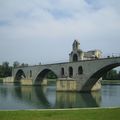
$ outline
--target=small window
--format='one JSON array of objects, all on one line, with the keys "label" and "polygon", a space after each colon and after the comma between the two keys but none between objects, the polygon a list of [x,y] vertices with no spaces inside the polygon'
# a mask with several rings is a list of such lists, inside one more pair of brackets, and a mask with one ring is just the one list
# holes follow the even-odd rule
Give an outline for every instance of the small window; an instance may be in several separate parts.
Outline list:
[{"label": "small window", "polygon": [[64,74],[64,68],[61,68],[61,75],[63,78]]},{"label": "small window", "polygon": [[79,76],[80,75],[83,74],[83,70],[82,66],[79,66],[78,71]]},{"label": "small window", "polygon": [[69,67],[69,77],[73,77],[73,68],[71,67]]},{"label": "small window", "polygon": [[30,69],[30,79],[32,76],[32,71]]}]

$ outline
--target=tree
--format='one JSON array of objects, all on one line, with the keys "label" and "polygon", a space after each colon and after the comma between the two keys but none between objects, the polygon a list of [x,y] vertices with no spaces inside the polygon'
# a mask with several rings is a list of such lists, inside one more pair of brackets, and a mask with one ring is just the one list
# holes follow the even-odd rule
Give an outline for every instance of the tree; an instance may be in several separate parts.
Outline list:
[{"label": "tree", "polygon": [[58,77],[51,71],[49,72],[48,73],[46,77],[49,79],[56,79]]},{"label": "tree", "polygon": [[120,70],[118,74],[118,78],[120,81]]},{"label": "tree", "polygon": [[120,80],[120,71],[118,74],[117,70],[112,70],[108,72],[103,76],[104,81],[105,80]]},{"label": "tree", "polygon": [[7,77],[12,75],[12,67],[9,67],[9,62],[3,62],[3,63],[0,67],[0,77]]},{"label": "tree", "polygon": [[27,67],[29,65],[25,63],[23,63],[22,62],[21,67]]},{"label": "tree", "polygon": [[7,62],[3,62],[2,66],[5,68],[8,68],[9,66],[9,62],[5,61]]}]

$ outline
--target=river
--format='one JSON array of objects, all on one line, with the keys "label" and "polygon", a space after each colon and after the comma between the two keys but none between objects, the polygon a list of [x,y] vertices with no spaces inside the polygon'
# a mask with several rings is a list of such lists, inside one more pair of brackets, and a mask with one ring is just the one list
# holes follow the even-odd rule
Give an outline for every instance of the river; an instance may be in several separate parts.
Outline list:
[{"label": "river", "polygon": [[89,93],[85,93],[67,92],[56,92],[56,88],[55,85],[45,86],[44,87],[38,86],[23,86],[11,84],[2,84],[1,82],[0,87],[0,110],[12,110],[35,109],[48,109],[71,108],[83,108],[102,107],[120,107],[120,85],[103,85],[101,90],[96,92]]}]

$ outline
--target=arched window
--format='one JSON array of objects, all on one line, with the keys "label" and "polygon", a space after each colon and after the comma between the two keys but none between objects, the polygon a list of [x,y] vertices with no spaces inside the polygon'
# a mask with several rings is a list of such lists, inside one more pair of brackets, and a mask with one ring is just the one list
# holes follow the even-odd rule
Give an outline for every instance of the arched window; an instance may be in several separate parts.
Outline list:
[{"label": "arched window", "polygon": [[32,76],[32,71],[30,69],[30,79]]},{"label": "arched window", "polygon": [[83,74],[83,70],[82,66],[79,66],[78,71],[79,76],[80,75]]},{"label": "arched window", "polygon": [[64,74],[64,68],[61,68],[61,75],[63,78]]},{"label": "arched window", "polygon": [[73,75],[73,68],[71,67],[69,67],[69,77],[72,77]]},{"label": "arched window", "polygon": [[74,54],[73,57],[73,62],[77,62],[78,60],[78,58],[77,54]]}]

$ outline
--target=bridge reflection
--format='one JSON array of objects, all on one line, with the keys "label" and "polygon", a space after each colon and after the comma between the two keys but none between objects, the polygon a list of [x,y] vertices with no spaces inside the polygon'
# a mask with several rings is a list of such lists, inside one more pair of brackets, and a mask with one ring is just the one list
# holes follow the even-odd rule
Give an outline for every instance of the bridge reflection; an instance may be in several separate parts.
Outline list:
[{"label": "bridge reflection", "polygon": [[38,86],[19,86],[14,89],[15,91],[15,97],[16,95],[19,99],[32,105],[36,107],[34,108],[76,108],[81,107],[79,108],[90,107],[99,107],[100,105],[101,100],[101,96],[100,92],[84,93],[62,92],[56,92],[55,87],[56,86],[46,86],[42,87]]},{"label": "bridge reflection", "polygon": [[97,93],[57,93],[56,97],[57,96],[56,102],[57,100],[56,104],[56,108],[74,108],[81,107],[79,108],[92,107],[99,107],[101,99],[100,94],[100,92],[95,92]]}]

